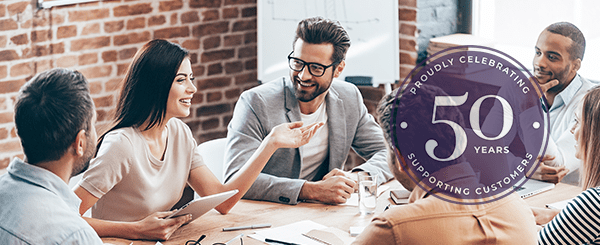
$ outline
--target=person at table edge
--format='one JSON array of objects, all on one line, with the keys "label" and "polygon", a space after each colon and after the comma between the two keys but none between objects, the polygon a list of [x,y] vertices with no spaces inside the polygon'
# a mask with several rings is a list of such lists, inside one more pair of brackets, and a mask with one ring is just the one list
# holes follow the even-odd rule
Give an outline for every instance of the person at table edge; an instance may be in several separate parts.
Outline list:
[{"label": "person at table edge", "polygon": [[[408,204],[391,207],[375,218],[371,222],[357,238],[353,244],[492,244],[536,244],[536,228],[535,219],[529,206],[515,192],[500,199],[493,199],[475,204],[468,205],[444,200],[432,194],[432,190],[425,190],[426,186],[422,180],[418,187],[414,179],[419,179],[408,167],[409,162],[403,160],[403,153],[397,147],[389,148],[388,164],[395,177],[407,190],[411,191]],[[398,90],[384,96],[379,104],[377,111],[379,121],[384,131],[385,138],[388,145],[393,145],[391,131],[392,108],[400,108],[395,111],[411,118],[406,121],[413,121],[424,120],[419,110],[423,104],[433,104],[436,95],[445,94],[439,88],[427,85],[423,85],[420,89],[421,100],[403,100],[402,104],[395,98]],[[465,159],[447,163],[431,175],[446,176],[448,185],[462,186],[466,183],[479,183],[479,178]],[[442,136],[447,134],[436,127],[425,127],[424,131],[403,134],[411,138],[417,134]],[[462,115],[455,106],[448,109],[442,116],[447,119],[462,124]],[[446,139],[438,139],[442,142],[450,142]],[[447,146],[440,144],[441,149]]]}]

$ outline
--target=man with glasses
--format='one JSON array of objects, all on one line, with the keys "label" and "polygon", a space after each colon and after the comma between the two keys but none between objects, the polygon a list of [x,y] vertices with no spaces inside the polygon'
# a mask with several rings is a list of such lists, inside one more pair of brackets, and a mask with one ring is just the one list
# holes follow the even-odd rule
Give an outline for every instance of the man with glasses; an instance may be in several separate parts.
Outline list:
[{"label": "man with glasses", "polygon": [[288,57],[290,72],[289,78],[283,77],[244,92],[236,105],[233,117],[228,127],[228,140],[225,161],[227,167],[225,181],[242,167],[245,162],[250,158],[273,127],[284,122],[302,121],[305,125],[315,122],[325,122],[325,126],[319,129],[308,144],[296,149],[280,149],[275,152],[244,198],[294,204],[302,200],[314,200],[326,203],[337,204],[346,202],[357,185],[351,174],[342,170],[351,148],[368,161],[351,171],[365,171],[374,176],[378,176],[378,185],[393,177],[386,163],[387,150],[384,144],[382,130],[368,112],[358,89],[352,84],[334,79],[339,77],[345,66],[344,56],[350,45],[350,38],[339,22],[317,17],[313,17],[301,21],[298,25],[292,51]]}]

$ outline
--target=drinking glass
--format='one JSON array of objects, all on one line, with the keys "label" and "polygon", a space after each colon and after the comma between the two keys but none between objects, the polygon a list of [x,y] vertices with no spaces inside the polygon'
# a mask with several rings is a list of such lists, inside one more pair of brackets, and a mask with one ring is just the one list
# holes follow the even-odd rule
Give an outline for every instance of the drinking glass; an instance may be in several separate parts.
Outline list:
[{"label": "drinking glass", "polygon": [[362,215],[370,214],[374,214],[377,204],[377,180],[376,176],[371,176],[365,172],[358,172],[359,196],[359,210]]}]

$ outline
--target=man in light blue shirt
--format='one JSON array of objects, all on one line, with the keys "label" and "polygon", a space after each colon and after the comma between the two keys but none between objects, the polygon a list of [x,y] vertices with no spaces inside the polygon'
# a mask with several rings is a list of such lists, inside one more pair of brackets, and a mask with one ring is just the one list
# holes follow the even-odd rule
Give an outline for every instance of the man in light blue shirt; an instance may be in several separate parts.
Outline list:
[{"label": "man in light blue shirt", "polygon": [[71,177],[87,169],[90,159],[94,156],[97,137],[94,126],[95,118],[94,105],[89,93],[88,83],[80,72],[57,68],[42,73],[32,79],[21,88],[14,110],[15,123],[25,156],[25,161],[15,158],[8,167],[8,172],[0,177],[0,240],[0,244],[102,244],[101,240],[93,229],[78,213],[81,201],[70,189],[67,183]]},{"label": "man in light blue shirt", "polygon": [[579,106],[588,90],[597,85],[580,76],[577,72],[581,65],[585,49],[585,39],[582,32],[573,24],[566,22],[559,22],[550,25],[540,34],[535,47],[535,55],[533,60],[534,72],[547,100],[546,109],[550,119],[550,138],[545,156],[541,159],[542,163],[533,176],[534,178],[556,183],[565,178],[566,182],[577,184],[578,180],[578,169],[582,162],[575,157],[575,146],[576,142],[573,135],[570,131],[576,122],[575,111],[580,110]]}]

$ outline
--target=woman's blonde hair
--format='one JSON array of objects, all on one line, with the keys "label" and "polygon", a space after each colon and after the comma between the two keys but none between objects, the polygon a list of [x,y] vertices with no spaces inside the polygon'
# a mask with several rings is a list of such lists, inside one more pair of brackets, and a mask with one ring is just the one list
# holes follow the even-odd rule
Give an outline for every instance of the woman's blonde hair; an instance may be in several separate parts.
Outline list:
[{"label": "woman's blonde hair", "polygon": [[581,108],[580,129],[580,137],[578,143],[580,148],[583,153],[582,159],[582,170],[580,182],[584,190],[595,187],[600,186],[600,87],[593,88],[586,94]]}]

